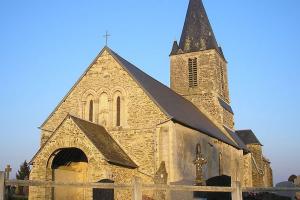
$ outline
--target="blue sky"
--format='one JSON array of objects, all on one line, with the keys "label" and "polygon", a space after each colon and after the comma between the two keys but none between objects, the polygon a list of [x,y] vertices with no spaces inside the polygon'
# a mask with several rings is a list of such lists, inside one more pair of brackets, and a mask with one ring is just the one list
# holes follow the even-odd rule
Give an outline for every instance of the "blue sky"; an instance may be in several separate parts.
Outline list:
[{"label": "blue sky", "polygon": [[[23,160],[29,160],[38,149],[40,136],[38,128],[106,43],[103,36],[106,30],[112,35],[109,40],[109,46],[125,58],[137,65],[143,70],[165,84],[169,85],[169,53],[174,39],[179,40],[188,2],[187,0],[164,0],[142,1],[138,0],[116,1],[106,1],[92,0],[86,1],[56,0],[49,1],[31,0],[24,1],[8,0],[0,0],[0,82],[1,94],[0,103],[1,107],[0,169],[9,163],[16,170]],[[256,0],[203,0],[218,41],[222,47],[228,62],[231,101],[234,110],[237,129],[253,129],[263,144],[265,154],[272,160],[275,182],[286,180],[289,175],[294,174],[300,175],[299,143],[300,139],[299,119],[300,107],[300,78],[299,56],[300,48],[300,11],[300,1],[296,0],[275,1],[271,0],[260,1]]]}]

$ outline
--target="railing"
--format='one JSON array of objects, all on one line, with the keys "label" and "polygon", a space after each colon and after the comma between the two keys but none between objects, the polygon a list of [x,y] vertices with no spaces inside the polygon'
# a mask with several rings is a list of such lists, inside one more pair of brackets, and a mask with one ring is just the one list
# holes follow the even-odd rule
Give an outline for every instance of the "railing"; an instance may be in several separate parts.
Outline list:
[{"label": "railing", "polygon": [[169,195],[171,191],[201,192],[222,192],[231,193],[232,200],[243,200],[242,192],[264,192],[287,191],[300,192],[300,188],[241,188],[240,182],[233,182],[231,187],[224,187],[202,186],[198,186],[176,185],[165,185],[149,184],[145,184],[141,183],[141,179],[135,177],[132,184],[125,184],[103,183],[66,183],[62,182],[42,181],[38,181],[8,180],[4,180],[4,174],[0,171],[0,200],[4,200],[5,186],[33,186],[49,188],[62,187],[92,188],[99,189],[114,189],[133,190],[133,200],[142,200],[142,195],[143,191],[151,190],[158,191],[165,191],[167,195],[166,196],[167,199],[171,199]]}]

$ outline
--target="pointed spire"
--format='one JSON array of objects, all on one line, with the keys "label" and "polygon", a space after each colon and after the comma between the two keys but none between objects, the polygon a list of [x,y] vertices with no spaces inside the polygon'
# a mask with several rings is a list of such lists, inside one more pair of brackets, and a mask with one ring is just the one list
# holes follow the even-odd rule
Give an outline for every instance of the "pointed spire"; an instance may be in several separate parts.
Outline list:
[{"label": "pointed spire", "polygon": [[208,18],[205,9],[203,5],[202,0],[190,0],[182,33],[180,42],[179,47],[181,49],[186,53],[191,52],[195,52],[203,50],[215,49],[221,53]]},{"label": "pointed spire", "polygon": [[174,41],[170,55],[170,56],[175,55],[177,55],[179,50],[179,46],[177,42],[178,41]]}]

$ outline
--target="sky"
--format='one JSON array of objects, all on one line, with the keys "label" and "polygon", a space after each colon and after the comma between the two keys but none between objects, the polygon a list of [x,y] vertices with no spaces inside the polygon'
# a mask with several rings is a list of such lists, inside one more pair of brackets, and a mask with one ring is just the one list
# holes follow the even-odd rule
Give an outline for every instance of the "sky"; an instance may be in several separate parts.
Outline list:
[{"label": "sky", "polygon": [[[169,85],[169,55],[173,41],[179,40],[187,8],[188,0],[159,0],[145,1],[137,0],[115,1],[89,0],[85,1],[57,0],[48,1],[32,0],[23,1],[11,0],[0,0],[0,87],[1,91],[0,106],[0,169],[3,170],[6,164],[10,164],[15,172],[26,158],[28,162],[39,148],[40,136],[39,127],[105,45],[104,35],[107,29],[111,35],[108,42],[109,47],[164,84]],[[217,39],[224,52],[228,64],[231,104],[235,113],[235,128],[240,129],[252,129],[264,146],[264,153],[272,162],[275,183],[286,180],[292,174],[300,175],[300,131],[299,127],[300,99],[300,68],[298,59],[300,54],[300,11],[300,0],[294,0],[242,0],[203,0]]]}]

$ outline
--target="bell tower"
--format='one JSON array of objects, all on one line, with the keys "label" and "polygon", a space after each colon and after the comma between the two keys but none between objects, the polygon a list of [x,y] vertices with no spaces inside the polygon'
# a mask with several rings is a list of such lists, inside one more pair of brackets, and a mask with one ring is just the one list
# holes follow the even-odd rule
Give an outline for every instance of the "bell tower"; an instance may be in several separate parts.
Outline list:
[{"label": "bell tower", "polygon": [[170,56],[171,88],[176,92],[189,100],[202,111],[206,112],[214,121],[229,128],[233,129],[234,125],[233,112],[230,105],[227,71],[227,63],[221,48],[218,45],[204,7],[202,1],[203,0],[190,0],[187,12],[186,17],[179,44],[175,40]]}]

